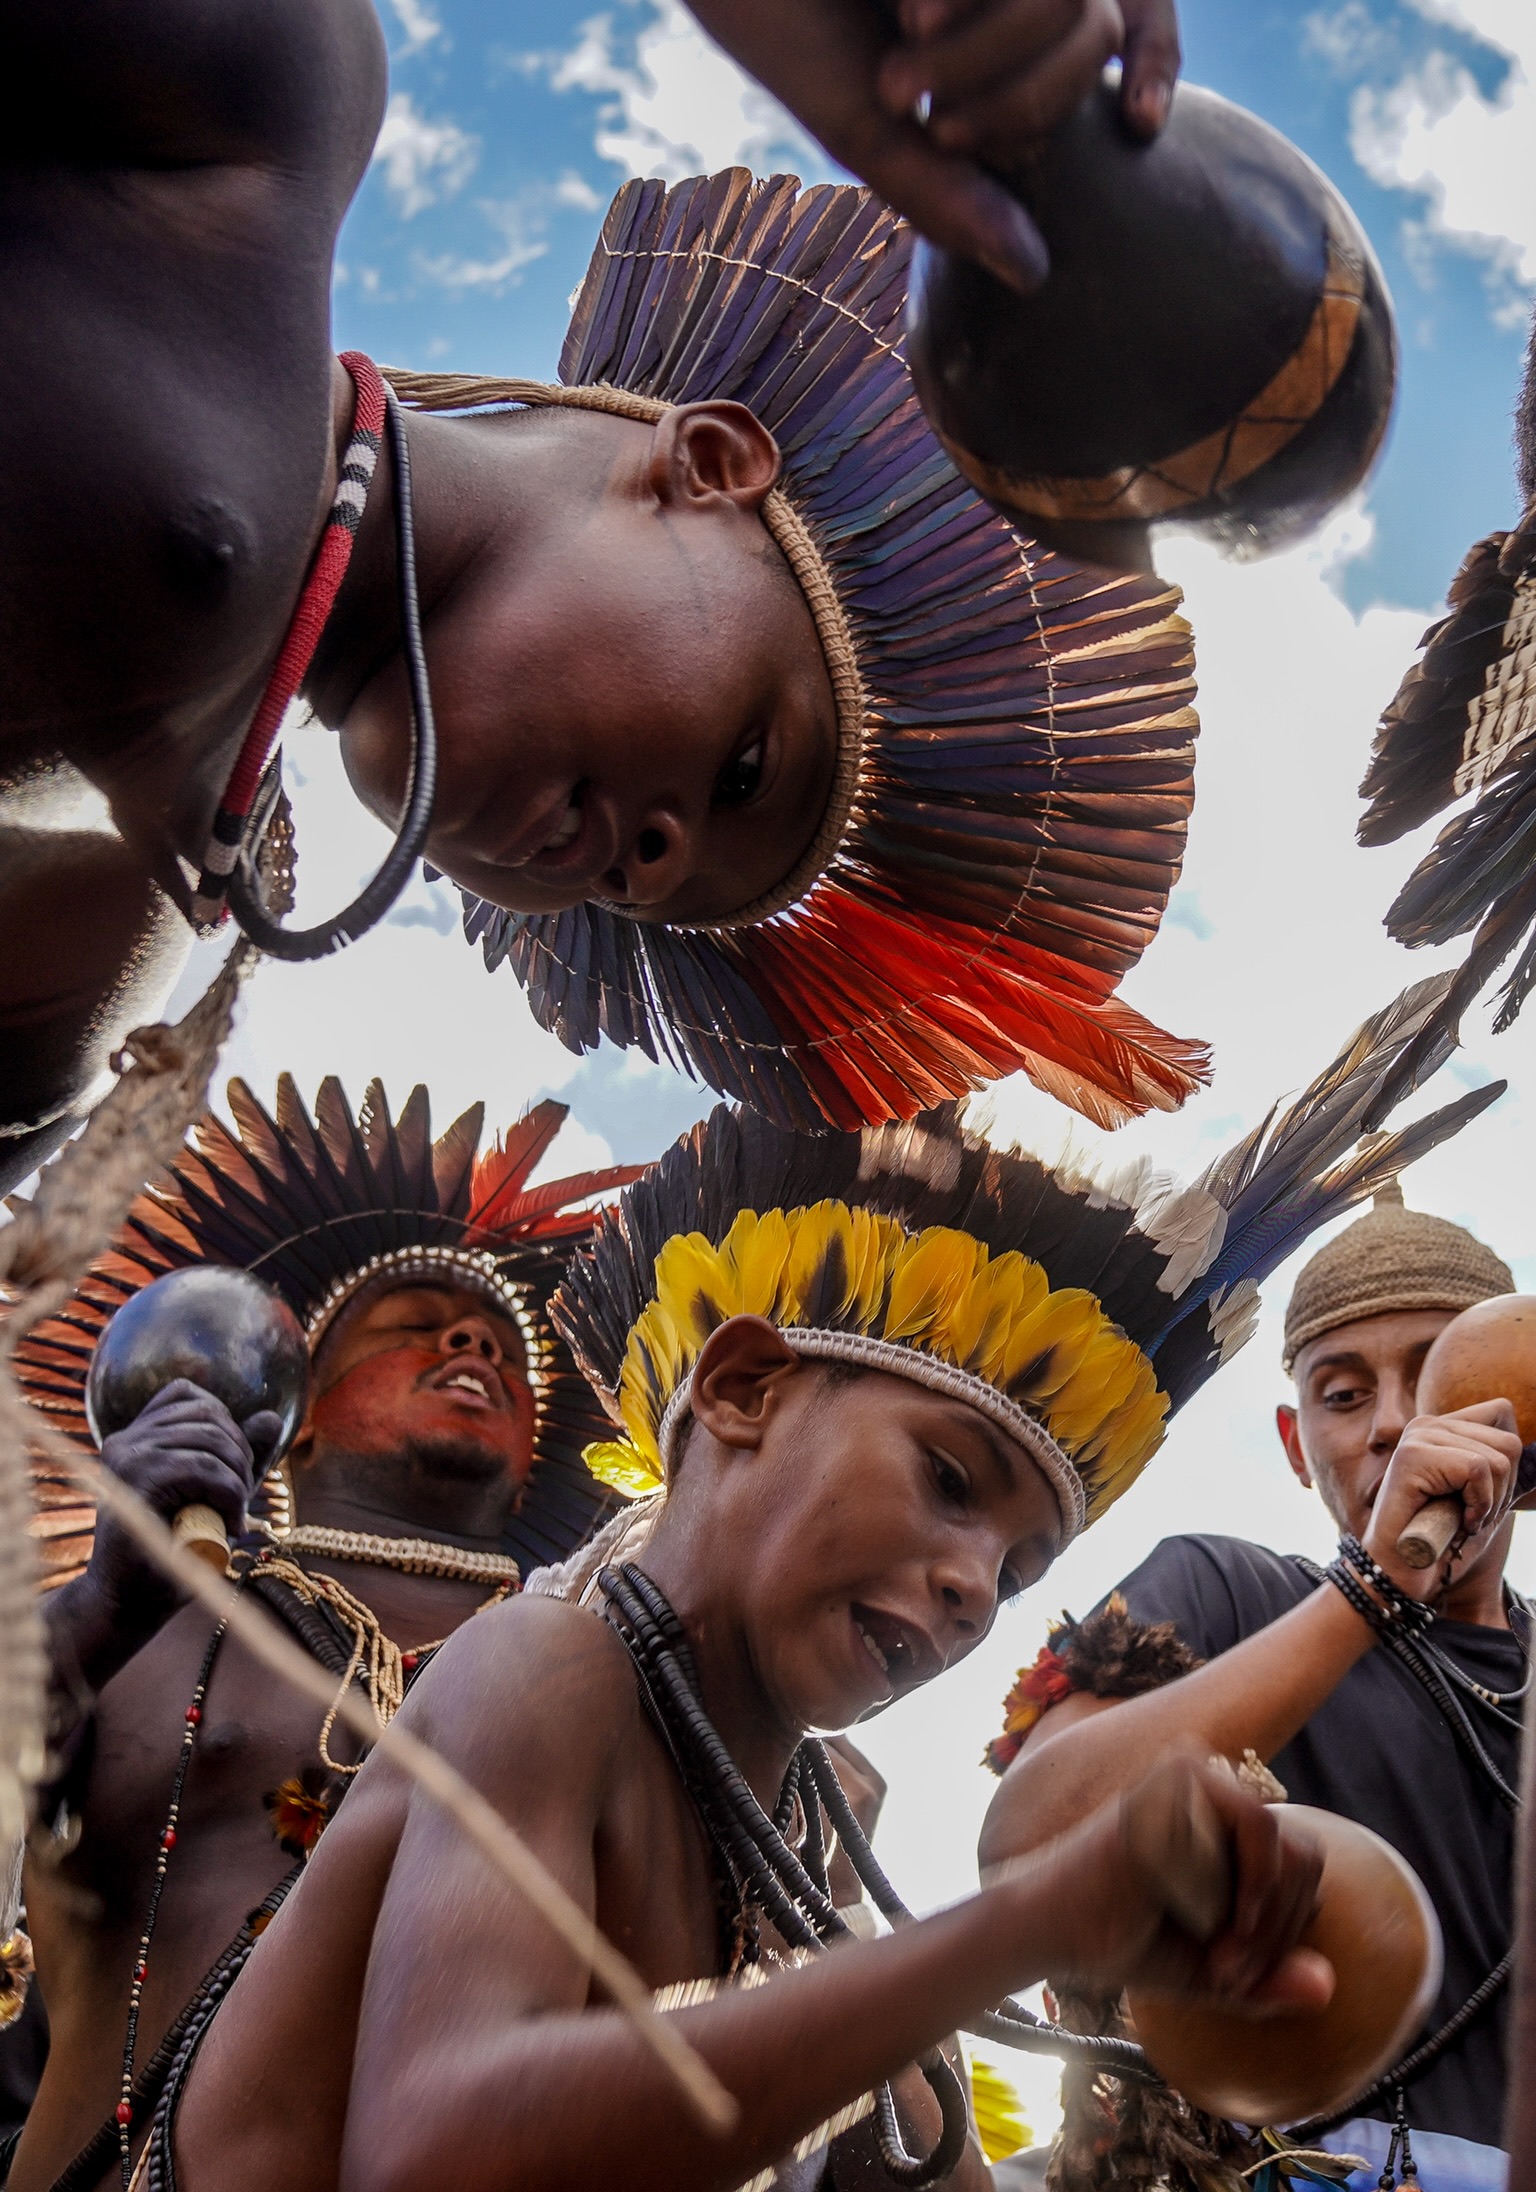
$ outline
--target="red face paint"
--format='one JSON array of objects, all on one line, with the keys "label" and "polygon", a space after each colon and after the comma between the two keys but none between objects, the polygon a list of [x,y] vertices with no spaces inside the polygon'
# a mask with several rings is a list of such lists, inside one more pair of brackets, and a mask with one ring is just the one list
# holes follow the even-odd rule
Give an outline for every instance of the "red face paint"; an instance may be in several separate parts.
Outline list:
[{"label": "red face paint", "polygon": [[360,1455],[394,1456],[407,1448],[458,1452],[472,1465],[477,1452],[521,1485],[531,1468],[535,1403],[524,1370],[524,1349],[515,1327],[473,1295],[457,1289],[414,1287],[395,1289],[366,1304],[333,1335],[323,1351],[320,1389],[312,1400],[308,1429],[318,1441]]}]

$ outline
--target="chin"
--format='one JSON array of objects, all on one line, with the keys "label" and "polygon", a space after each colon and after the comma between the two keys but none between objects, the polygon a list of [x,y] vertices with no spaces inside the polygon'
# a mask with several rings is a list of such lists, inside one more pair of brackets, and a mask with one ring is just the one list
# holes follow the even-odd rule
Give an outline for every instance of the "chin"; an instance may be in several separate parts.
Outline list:
[{"label": "chin", "polygon": [[504,1480],[510,1493],[520,1493],[531,1467],[528,1459],[462,1433],[440,1433],[415,1436],[408,1440],[405,1455],[414,1470],[433,1479],[453,1481],[479,1486]]}]

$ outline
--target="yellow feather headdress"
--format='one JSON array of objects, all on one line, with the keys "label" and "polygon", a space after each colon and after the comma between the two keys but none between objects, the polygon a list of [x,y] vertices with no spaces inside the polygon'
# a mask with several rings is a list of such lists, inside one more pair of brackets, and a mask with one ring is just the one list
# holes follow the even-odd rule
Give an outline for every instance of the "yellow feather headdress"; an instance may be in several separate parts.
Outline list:
[{"label": "yellow feather headdress", "polygon": [[1117,1183],[992,1146],[963,1126],[963,1106],[943,1106],[909,1125],[806,1137],[721,1106],[625,1191],[567,1274],[550,1313],[623,1435],[586,1449],[592,1473],[633,1499],[662,1488],[689,1401],[692,1371],[710,1334],[727,1319],[748,1312],[771,1320],[799,1355],[891,1371],[965,1399],[1034,1457],[1056,1490],[1067,1538],[1097,1518],[1132,1484],[1162,1441],[1168,1417],[1251,1333],[1259,1282],[1319,1224],[1366,1196],[1489,1104],[1503,1085],[1477,1090],[1399,1132],[1353,1146],[1383,1080],[1436,1008],[1446,977],[1418,985],[1367,1023],[1307,1090],[1183,1189],[1141,1165]]},{"label": "yellow feather headdress", "polygon": [[600,1479],[634,1497],[663,1485],[694,1364],[713,1329],[734,1315],[757,1314],[776,1324],[797,1352],[889,1369],[961,1396],[987,1414],[1032,1454],[1056,1488],[1068,1536],[1094,1517],[1084,1486],[1090,1460],[1098,1481],[1131,1481],[1161,1441],[1168,1402],[1144,1353],[1104,1315],[1095,1296],[1081,1288],[1052,1289],[1041,1264],[1013,1250],[994,1255],[968,1232],[936,1225],[910,1233],[894,1218],[829,1199],[796,1210],[741,1211],[718,1247],[698,1232],[672,1237],[656,1258],[653,1296],[630,1330],[619,1385],[619,1411],[628,1437],[588,1448],[587,1464]]}]

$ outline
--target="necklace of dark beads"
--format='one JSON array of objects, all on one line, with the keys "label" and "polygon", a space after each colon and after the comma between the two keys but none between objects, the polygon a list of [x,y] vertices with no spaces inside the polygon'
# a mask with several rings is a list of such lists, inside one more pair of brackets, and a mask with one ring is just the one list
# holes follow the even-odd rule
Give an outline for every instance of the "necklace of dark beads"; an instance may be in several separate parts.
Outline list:
[{"label": "necklace of dark beads", "polygon": [[[791,1762],[772,1819],[759,1804],[700,1703],[696,1671],[681,1624],[665,1595],[643,1571],[628,1562],[597,1577],[610,1622],[629,1653],[650,1715],[668,1748],[722,1870],[734,1884],[742,1912],[758,1910],[792,1948],[817,1951],[851,1930],[829,1895],[824,1813],[876,1907],[893,1927],[912,1921],[855,1819],[824,1745],[812,1737],[801,1743]],[[935,2184],[952,2174],[964,2150],[969,2126],[963,2087],[943,2055],[936,2049],[919,2066],[940,2105],[943,2128],[931,2154],[913,2157],[905,2148],[888,2083],[876,2093],[875,2130],[883,2167],[895,2183],[915,2188]],[[1009,1999],[976,2021],[975,2031],[1014,2048],[1068,2056],[1118,2076],[1153,2077],[1142,2050],[1127,2041],[1066,2033]],[[798,1855],[785,1836],[798,1809],[804,1813],[805,1836]]]}]

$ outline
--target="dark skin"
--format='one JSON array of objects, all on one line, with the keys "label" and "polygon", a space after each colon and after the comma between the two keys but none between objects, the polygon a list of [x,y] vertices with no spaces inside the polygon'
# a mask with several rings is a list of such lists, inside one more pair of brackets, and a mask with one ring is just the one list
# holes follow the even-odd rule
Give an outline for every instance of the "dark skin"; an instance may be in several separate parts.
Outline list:
[{"label": "dark skin", "polygon": [[[1316,1852],[1280,1839],[1270,1815],[1221,1778],[1165,1761],[1183,1802],[1199,1776],[1230,1835],[1239,1883],[1235,1926],[1203,1952],[1169,1927],[1160,1896],[1131,1856],[1119,1807],[967,1906],[678,2015],[682,2027],[743,2105],[738,2131],[711,2139],[621,2019],[594,2001],[586,1972],[437,1810],[411,1796],[382,1755],[370,1764],[292,1901],[261,1942],[202,2049],[178,2117],[178,2169],[186,2192],[415,2192],[444,2183],[472,2192],[614,2185],[669,2192],[737,2185],[873,2082],[901,2069],[1003,1991],[1050,1970],[1119,1979],[1154,1970],[1167,1983],[1270,2001],[1324,1998],[1331,1975],[1292,1947],[1316,1896]],[[1062,1524],[1054,1493],[1031,1460],[965,1403],[881,1374],[842,1384],[798,1361],[769,1324],[743,1316],[716,1329],[694,1371],[692,1434],[642,1563],[676,1607],[694,1654],[706,1707],[761,1802],[772,1806],[794,1748],[808,1728],[855,1724],[967,1655],[990,1630],[1000,1595],[1038,1579],[1057,1550]],[[629,1659],[606,1623],[576,1606],[524,1599],[473,1625],[436,1664],[404,1710],[484,1791],[654,1987],[716,1970],[715,1889],[699,1825],[667,1755],[640,1709]],[[851,2144],[832,2161],[834,2184],[869,2183],[866,2148]],[[954,2184],[988,2181],[974,2149]]]},{"label": "dark skin", "polygon": [[[1401,1591],[1454,1619],[1505,1628],[1502,1580],[1514,1525],[1509,1508],[1521,1446],[1510,1402],[1495,1400],[1440,1417],[1415,1415],[1414,1392],[1425,1355],[1450,1313],[1411,1310],[1355,1321],[1308,1342],[1293,1366],[1299,1399],[1277,1409],[1278,1429],[1291,1465],[1302,1485],[1316,1489],[1338,1529],[1356,1535]],[[1140,1698],[1123,1701],[1075,1693],[1049,1709],[1030,1732],[992,1802],[980,1842],[984,1867],[1040,1845],[1086,1807],[1133,1783],[1171,1742],[1190,1741],[1235,1762],[1248,1747],[1268,1761],[1298,1733],[1355,1664],[1377,1645],[1377,1632],[1328,1582],[1290,1612],[1180,1681]],[[1436,1569],[1413,1570],[1397,1554],[1398,1536],[1429,1500],[1452,1492],[1463,1498],[1466,1543]]]},{"label": "dark skin", "polygon": [[[98,1098],[123,1035],[160,1011],[189,950],[187,883],[291,616],[331,501],[354,398],[332,355],[329,302],[334,235],[367,163],[385,103],[385,46],[369,0],[172,0],[148,13],[85,0],[40,10],[7,1],[1,96],[10,155],[0,194],[0,272],[13,315],[0,366],[0,623],[0,1054],[0,1186],[18,1181]],[[814,835],[833,768],[831,694],[809,616],[757,513],[778,462],[769,437],[731,405],[703,405],[645,427],[588,414],[519,422],[411,419],[418,562],[442,756],[433,863],[502,906],[539,912],[595,894],[629,900],[647,917],[706,918],[734,911],[789,874]],[[832,149],[926,231],[1029,287],[1044,268],[1029,218],[988,171],[1021,156],[1083,96],[1110,53],[1124,52],[1126,119],[1147,134],[1159,127],[1179,60],[1170,0],[905,0],[897,18],[871,0],[701,0],[700,19]],[[404,771],[403,688],[386,458],[336,620],[306,690],[323,721],[342,730],[360,795],[393,822]]]},{"label": "dark skin", "polygon": [[[59,1863],[37,1853],[27,1869],[28,1913],[51,2024],[51,2053],[9,2182],[20,2192],[42,2192],[109,2114],[117,2100],[131,1963],[142,1928],[190,1697],[211,1631],[207,1615],[145,1570],[104,1521],[86,1575],[47,1600],[58,1742],[95,1714],[69,1807],[80,1823],[79,1844]],[[291,1454],[298,1512],[303,1521],[494,1550],[531,1465],[533,1409],[519,1330],[475,1292],[411,1286],[362,1299],[322,1347],[310,1415]],[[315,1761],[322,1713],[226,1641],[207,1696],[151,1953],[136,2055],[141,2066],[245,1917],[293,1865],[272,1834],[264,1797]],[[160,1457],[124,1473],[163,1516],[203,1499],[237,1530],[250,1486],[250,1448],[219,1405],[184,1385],[165,1401]],[[486,1584],[304,1557],[306,1570],[331,1573],[374,1610],[386,1634],[404,1649],[432,1642],[458,1629],[488,1597]],[[356,1759],[356,1743],[336,1733],[332,1757]]]}]

